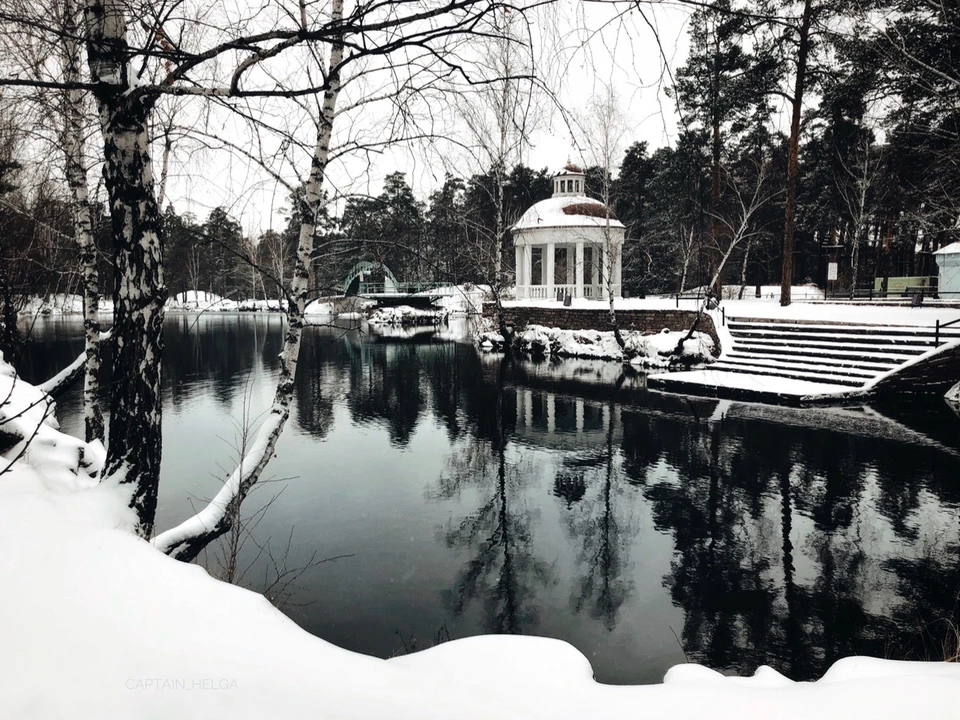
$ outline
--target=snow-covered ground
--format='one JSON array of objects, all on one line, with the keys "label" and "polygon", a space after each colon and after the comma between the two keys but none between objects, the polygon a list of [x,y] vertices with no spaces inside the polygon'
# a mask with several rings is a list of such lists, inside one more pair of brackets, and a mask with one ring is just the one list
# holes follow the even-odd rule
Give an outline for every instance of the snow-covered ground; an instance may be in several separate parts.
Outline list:
[{"label": "snow-covered ground", "polygon": [[419,295],[430,295],[434,297],[433,305],[450,316],[457,317],[480,314],[482,312],[483,302],[492,297],[490,287],[486,285],[476,285],[469,283],[445,287],[419,293]]},{"label": "snow-covered ground", "polygon": [[682,665],[671,669],[661,685],[607,687],[594,682],[589,660],[563,641],[533,637],[487,636],[455,641],[405,657],[385,661],[345,651],[305,632],[257,594],[213,579],[202,568],[174,561],[131,533],[133,518],[120,487],[94,479],[103,451],[59,433],[41,391],[15,379],[10,368],[0,362],[0,427],[35,439],[24,454],[22,441],[1,446],[0,512],[0,717],[26,720],[187,718],[250,720],[268,718],[447,718],[564,718],[640,716],[653,719],[704,718],[844,719],[897,720],[909,717],[953,718],[960,695],[960,664],[901,662],[852,657],[836,663],[818,683],[794,683],[766,667],[749,678],[730,678],[698,665]]},{"label": "snow-covered ground", "polygon": [[[39,297],[32,297],[28,299],[20,311],[21,315],[32,317],[54,315],[66,315],[83,314],[83,296],[78,294],[61,293]],[[99,311],[103,314],[112,314],[114,309],[112,298],[99,298]]]},{"label": "snow-covered ground", "polygon": [[[827,320],[835,322],[921,326],[933,326],[938,319],[942,322],[947,322],[960,318],[960,309],[930,305],[917,308],[862,304],[795,302],[783,308],[776,299],[747,299],[741,300],[725,300],[720,304],[727,317],[760,318],[794,320]],[[696,311],[702,302],[696,298],[680,298],[679,302],[673,297],[649,297],[644,299],[634,298],[615,299],[615,310],[657,310],[676,309]],[[516,300],[503,302],[505,307],[539,307],[560,308],[562,303],[550,300]],[[608,308],[608,301],[579,299],[572,299],[572,308],[603,310]]]},{"label": "snow-covered ground", "polygon": [[169,311],[204,311],[235,312],[239,311],[250,312],[281,312],[285,307],[286,303],[276,299],[251,299],[235,300],[222,297],[216,294],[205,291],[191,291],[182,292],[168,299],[164,308]]}]

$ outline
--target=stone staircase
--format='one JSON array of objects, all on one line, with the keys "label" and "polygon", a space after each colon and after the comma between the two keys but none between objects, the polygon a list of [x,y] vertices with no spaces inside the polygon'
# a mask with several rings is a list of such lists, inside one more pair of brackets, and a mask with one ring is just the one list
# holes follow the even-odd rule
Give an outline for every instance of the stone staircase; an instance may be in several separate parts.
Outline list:
[{"label": "stone staircase", "polygon": [[880,379],[908,363],[929,353],[939,346],[960,342],[960,327],[955,326],[938,331],[931,327],[831,323],[826,321],[795,321],[728,317],[726,323],[729,339],[718,361],[702,370],[655,375],[648,379],[650,387],[685,393],[772,400],[776,402],[796,400],[813,396],[834,396],[867,391]]}]

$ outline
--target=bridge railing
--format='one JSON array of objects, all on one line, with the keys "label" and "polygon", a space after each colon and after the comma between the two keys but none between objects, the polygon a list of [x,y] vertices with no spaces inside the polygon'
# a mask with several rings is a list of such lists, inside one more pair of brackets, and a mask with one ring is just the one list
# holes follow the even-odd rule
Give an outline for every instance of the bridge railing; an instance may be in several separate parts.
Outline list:
[{"label": "bridge railing", "polygon": [[377,283],[364,282],[359,284],[358,295],[387,294],[385,293],[408,294],[410,295],[429,290],[438,289],[444,287],[449,287],[452,283],[438,282],[404,282],[387,284],[382,282]]}]

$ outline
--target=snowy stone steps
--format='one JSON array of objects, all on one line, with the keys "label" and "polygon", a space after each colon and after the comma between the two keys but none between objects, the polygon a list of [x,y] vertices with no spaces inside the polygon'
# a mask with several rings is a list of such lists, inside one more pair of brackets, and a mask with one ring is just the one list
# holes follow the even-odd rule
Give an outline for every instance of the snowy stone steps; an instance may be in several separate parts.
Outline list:
[{"label": "snowy stone steps", "polygon": [[859,378],[864,381],[872,379],[893,368],[865,368],[854,365],[847,365],[827,364],[816,362],[810,362],[803,358],[756,357],[737,353],[732,353],[722,358],[722,362],[741,366],[777,369],[786,369],[817,373],[823,373],[838,376],[846,376],[852,378]]},{"label": "snowy stone steps", "polygon": [[[797,333],[786,331],[743,331],[731,329],[730,333],[734,340],[777,340],[808,344],[835,344],[876,347],[890,347],[915,349],[922,353],[931,350],[935,347],[933,336],[929,338],[905,335],[901,336],[889,335],[846,335],[841,332],[833,333]],[[942,343],[945,338],[940,338]]]},{"label": "snowy stone steps", "polygon": [[882,361],[888,360],[899,364],[934,349],[931,347],[883,346],[879,347],[866,343],[810,343],[782,340],[739,340],[734,337],[731,349],[744,349],[749,348],[753,351],[761,351],[765,349],[771,352],[786,351],[811,355],[861,357]]},{"label": "snowy stone steps", "polygon": [[853,379],[848,377],[820,372],[805,372],[774,368],[763,368],[752,366],[744,366],[720,360],[712,365],[711,369],[722,371],[769,377],[776,377],[842,386],[846,389],[863,387],[868,379]]},{"label": "snowy stone steps", "polygon": [[900,358],[870,359],[859,353],[845,353],[841,355],[836,355],[831,353],[817,354],[800,351],[778,350],[766,348],[754,350],[739,345],[724,355],[724,358],[737,358],[763,360],[776,360],[786,362],[803,362],[832,367],[861,369],[879,373],[886,372],[893,369],[904,361]]},{"label": "snowy stone steps", "polygon": [[[871,336],[882,335],[900,337],[917,337],[934,339],[937,334],[936,328],[928,325],[921,326],[909,325],[848,325],[840,323],[801,323],[782,321],[751,321],[747,322],[728,318],[727,325],[731,330],[744,331],[772,331],[798,333],[820,333],[825,332],[850,336],[866,335]],[[960,327],[953,326],[945,328],[941,328],[939,332],[940,338],[960,339]]]},{"label": "snowy stone steps", "polygon": [[897,372],[903,366],[934,351],[945,343],[960,343],[960,328],[946,328],[937,335],[935,328],[930,326],[846,324],[820,320],[808,322],[727,317],[726,330],[729,334],[722,354],[716,362],[704,370],[652,375],[648,378],[649,387],[676,392],[801,405],[808,402],[829,401],[860,391],[870,391],[881,378]]}]

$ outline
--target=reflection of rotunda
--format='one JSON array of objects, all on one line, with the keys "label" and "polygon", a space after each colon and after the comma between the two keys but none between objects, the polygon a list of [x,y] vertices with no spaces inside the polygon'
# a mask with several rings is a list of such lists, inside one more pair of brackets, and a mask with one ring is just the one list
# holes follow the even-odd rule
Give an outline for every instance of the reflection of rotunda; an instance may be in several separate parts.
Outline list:
[{"label": "reflection of rotunda", "polygon": [[537,203],[527,210],[512,228],[516,254],[516,298],[553,299],[559,291],[578,298],[607,299],[609,293],[618,298],[621,294],[621,259],[625,228],[602,203],[585,195],[585,176],[579,168],[569,165],[553,177],[554,191],[552,197]]},{"label": "reflection of rotunda", "polygon": [[515,433],[518,440],[539,447],[561,448],[592,447],[604,444],[611,440],[618,445],[622,439],[621,406],[589,402],[582,398],[519,387],[516,392],[517,418]]}]

